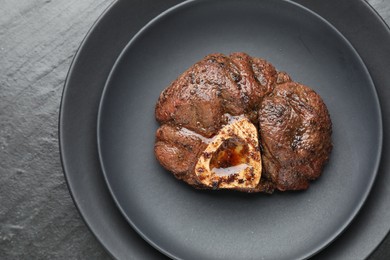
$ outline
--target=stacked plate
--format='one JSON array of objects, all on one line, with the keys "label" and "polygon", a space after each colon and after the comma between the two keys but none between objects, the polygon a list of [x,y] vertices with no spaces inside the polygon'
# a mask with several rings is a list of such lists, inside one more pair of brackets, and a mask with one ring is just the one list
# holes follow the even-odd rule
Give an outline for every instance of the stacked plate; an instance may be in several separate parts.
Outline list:
[{"label": "stacked plate", "polygon": [[[390,183],[390,178],[386,175],[389,165],[384,161],[387,145],[383,135],[389,126],[382,123],[382,113],[386,116],[390,107],[381,101],[390,96],[386,84],[390,83],[390,75],[385,71],[390,65],[390,35],[390,31],[365,2],[344,0],[330,6],[326,1],[238,0],[199,0],[180,3],[176,1],[117,1],[101,17],[88,34],[78,52],[71,67],[64,91],[61,109],[60,128],[61,151],[64,170],[74,201],[87,224],[103,245],[116,258],[162,258],[162,254],[177,259],[303,259],[315,255],[319,257],[366,258],[385,236],[390,228],[389,215],[385,206],[390,198],[390,192],[384,188]],[[176,180],[158,164],[153,154],[154,134],[158,126],[154,119],[154,105],[161,91],[189,66],[207,54],[215,52],[229,53],[237,51],[267,59],[279,69],[288,71],[294,80],[309,85],[323,97],[332,118],[334,150],[321,178],[305,192],[276,193],[272,195],[198,191]]]}]

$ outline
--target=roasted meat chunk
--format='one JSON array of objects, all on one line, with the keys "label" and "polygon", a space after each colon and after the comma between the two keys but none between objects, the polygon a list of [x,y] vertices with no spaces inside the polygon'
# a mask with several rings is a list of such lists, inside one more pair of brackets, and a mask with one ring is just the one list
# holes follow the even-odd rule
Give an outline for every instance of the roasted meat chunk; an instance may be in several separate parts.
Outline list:
[{"label": "roasted meat chunk", "polygon": [[195,64],[185,72],[160,94],[156,107],[156,119],[161,124],[169,124],[186,128],[206,137],[213,137],[227,121],[225,114],[229,114],[234,116],[246,114],[250,117],[256,118],[252,113],[256,114],[263,97],[271,92],[277,78],[277,73],[274,67],[269,63],[264,60],[250,58],[247,54],[241,53],[235,53],[228,57],[222,54],[211,54]]},{"label": "roasted meat chunk", "polygon": [[177,178],[197,188],[204,189],[229,189],[247,192],[271,192],[275,189],[282,190],[291,190],[306,189],[310,181],[319,176],[331,150],[331,122],[325,105],[317,94],[307,87],[293,82],[287,73],[276,71],[273,65],[263,59],[251,57],[244,53],[233,53],[228,56],[218,53],[209,55],[192,66],[167,87],[161,94],[157,102],[155,111],[156,119],[161,125],[156,134],[155,155],[159,162]]},{"label": "roasted meat chunk", "polygon": [[318,178],[325,164],[328,160],[330,152],[332,148],[331,137],[332,130],[330,117],[326,107],[320,96],[308,87],[294,82],[290,82],[275,86],[276,87],[271,95],[264,98],[259,112],[259,126],[263,151],[263,164],[265,169],[264,176],[270,180],[275,184],[276,188],[282,191],[289,190],[298,190],[307,189],[309,185],[309,181]]}]

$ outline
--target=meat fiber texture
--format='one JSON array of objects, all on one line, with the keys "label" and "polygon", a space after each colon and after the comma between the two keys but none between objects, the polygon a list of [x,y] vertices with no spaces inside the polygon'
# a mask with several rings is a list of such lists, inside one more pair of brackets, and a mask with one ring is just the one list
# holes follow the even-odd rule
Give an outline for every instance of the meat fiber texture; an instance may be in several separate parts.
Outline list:
[{"label": "meat fiber texture", "polygon": [[257,129],[262,168],[260,180],[256,186],[249,189],[236,186],[231,189],[247,192],[264,192],[271,193],[276,189],[282,191],[307,189],[311,180],[319,177],[329,157],[332,147],[331,137],[332,125],[328,111],[320,96],[308,87],[292,81],[286,72],[278,72],[272,64],[263,59],[252,57],[244,53],[233,53],[228,56],[216,52],[207,56],[192,66],[167,87],[161,94],[156,104],[155,115],[161,127],[156,131],[155,153],[156,157],[163,167],[173,173],[175,177],[196,188],[205,189],[219,189],[219,182],[211,187],[204,184],[195,171],[196,164],[212,139],[218,134],[220,130],[230,123],[232,117],[239,116],[248,119]]}]

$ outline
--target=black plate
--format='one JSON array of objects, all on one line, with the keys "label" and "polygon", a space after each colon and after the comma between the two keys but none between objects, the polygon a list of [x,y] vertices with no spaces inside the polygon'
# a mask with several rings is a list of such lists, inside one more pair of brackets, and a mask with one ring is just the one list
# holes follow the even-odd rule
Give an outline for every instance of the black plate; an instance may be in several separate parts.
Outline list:
[{"label": "black plate", "polygon": [[[118,55],[126,44],[142,25],[162,11],[180,1],[131,0],[133,1],[118,1],[104,13],[85,39],[76,56],[69,72],[65,87],[61,106],[60,125],[60,136],[61,154],[65,175],[73,198],[84,220],[104,246],[116,259],[162,259],[161,255],[146,244],[132,229],[123,218],[112,200],[100,171],[96,147],[96,114],[104,83]],[[355,47],[369,69],[378,91],[380,99],[387,100],[390,96],[388,85],[390,81],[390,74],[386,73],[386,68],[390,67],[390,38],[389,29],[364,1],[341,0],[331,5],[326,1],[296,0],[323,16],[339,29]],[[389,161],[382,160],[377,180],[366,204],[347,230],[333,243],[319,254],[315,258],[334,259],[361,259],[368,256],[385,236],[390,228],[390,212],[386,209],[390,198],[390,177],[387,173],[390,166]],[[385,137],[390,128],[389,121],[384,121],[385,136],[383,146],[383,158],[387,157],[390,138]],[[390,105],[382,101],[382,108],[385,114],[390,113]],[[365,26],[354,26],[359,23]]]},{"label": "black plate", "polygon": [[[261,1],[215,0],[211,1],[189,1],[162,14],[147,25],[129,43],[114,66],[104,91],[99,112],[98,141],[103,171],[115,201],[129,222],[150,244],[171,257],[182,259],[300,259],[309,257],[330,243],[352,221],[368,195],[377,172],[382,144],[382,126],[380,109],[374,86],[365,65],[348,41],[331,25],[314,13],[303,7],[288,1],[265,0]],[[156,124],[154,117],[154,107],[160,93],[172,81],[192,64],[207,54],[215,52],[229,53],[242,50],[253,56],[262,57],[270,61],[279,69],[286,71],[297,81],[307,84],[323,97],[332,118],[334,147],[330,161],[321,178],[306,192],[277,193],[272,196],[239,194],[235,192],[208,192],[196,190],[178,181],[161,167],[156,160],[153,152]]]}]

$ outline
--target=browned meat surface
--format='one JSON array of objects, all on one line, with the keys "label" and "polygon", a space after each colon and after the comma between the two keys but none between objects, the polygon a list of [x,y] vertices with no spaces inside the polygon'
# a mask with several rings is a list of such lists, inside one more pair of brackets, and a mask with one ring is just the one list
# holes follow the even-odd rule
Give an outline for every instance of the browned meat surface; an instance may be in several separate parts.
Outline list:
[{"label": "browned meat surface", "polygon": [[[280,190],[306,189],[309,181],[319,176],[331,148],[331,123],[325,106],[319,96],[309,89],[293,82],[287,73],[278,71],[267,61],[257,58],[253,58],[244,53],[234,53],[229,56],[221,54],[211,54],[195,64],[186,71],[161,93],[156,106],[156,119],[161,125],[156,134],[155,154],[160,163],[178,178],[197,188],[214,189],[231,189],[248,192],[271,192],[276,188]],[[302,136],[292,140],[293,133]],[[241,160],[232,160],[238,155],[242,156]],[[287,118],[287,113],[291,114],[292,118]],[[260,150],[262,146],[264,150],[262,155]],[[272,110],[272,106],[280,110]],[[286,147],[289,140],[290,148]]]},{"label": "browned meat surface", "polygon": [[165,124],[158,129],[156,135],[157,142],[155,144],[155,153],[160,162],[165,168],[173,173],[177,179],[181,179],[192,185],[199,185],[196,180],[195,176],[192,172],[201,152],[206,148],[205,139],[198,135],[177,127]]},{"label": "browned meat surface", "polygon": [[216,134],[226,122],[225,114],[236,115],[248,114],[249,117],[257,118],[253,114],[257,113],[262,97],[270,93],[276,81],[277,76],[275,68],[269,63],[264,60],[251,58],[247,55],[243,53],[232,54],[230,58],[222,54],[212,54],[207,56],[202,60],[195,64],[185,72],[168,87],[161,94],[156,106],[156,119],[162,124],[168,123],[176,126],[180,126],[194,131],[206,137],[210,137]]},{"label": "browned meat surface", "polygon": [[292,82],[279,85],[274,89],[273,94],[263,99],[259,115],[261,142],[263,149],[263,163],[265,170],[264,176],[271,180],[279,190],[296,190],[307,189],[309,185],[309,181],[318,178],[322,171],[323,166],[327,161],[332,148],[331,139],[331,121],[326,107],[319,95],[309,88],[303,85]]}]

